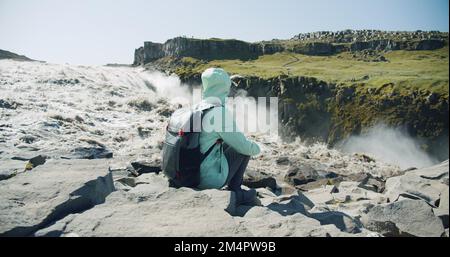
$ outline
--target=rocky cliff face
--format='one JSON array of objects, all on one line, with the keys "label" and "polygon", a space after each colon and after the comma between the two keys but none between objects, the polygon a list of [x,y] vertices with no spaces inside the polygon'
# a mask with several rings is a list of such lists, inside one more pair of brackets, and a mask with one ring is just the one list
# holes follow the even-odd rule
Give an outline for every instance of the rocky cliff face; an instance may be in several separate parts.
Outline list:
[{"label": "rocky cliff face", "polygon": [[380,40],[409,41],[415,41],[435,39],[438,40],[448,40],[448,33],[445,33],[437,31],[393,31],[371,30],[345,30],[341,31],[322,31],[307,33],[302,33],[297,35],[292,38],[292,40],[305,41],[305,42],[312,41],[335,43],[339,43],[343,44],[347,43],[367,41]]},{"label": "rocky cliff face", "polygon": [[[448,159],[449,111],[448,96],[419,90],[413,90],[406,95],[391,90],[393,85],[388,84],[377,90],[356,85],[342,86],[309,77],[296,77],[280,76],[268,79],[264,79],[257,77],[243,77],[236,79],[239,89],[246,90],[250,96],[256,97],[265,96],[272,96],[279,97],[279,118],[284,127],[283,134],[286,138],[292,138],[298,135],[305,139],[319,139],[333,145],[353,135],[357,135],[380,122],[395,127],[403,127],[411,135],[422,142],[425,149],[434,156],[441,160]],[[182,77],[182,80],[192,84],[200,84],[200,78],[199,74],[188,77]]]},{"label": "rocky cliff face", "polygon": [[445,46],[445,41],[441,40],[432,39],[428,39],[415,41],[397,41],[385,39],[381,40],[365,41],[355,42],[350,45],[350,51],[360,51],[368,49],[371,50],[383,51],[404,50],[435,50],[441,48]]},{"label": "rocky cliff face", "polygon": [[209,39],[205,40],[180,37],[179,37],[168,40],[163,44],[149,42],[144,42],[144,46],[135,50],[135,59],[134,64],[136,65],[148,63],[163,57],[193,57],[199,59],[209,60],[218,59],[243,59],[243,60],[255,58],[266,53],[273,53],[282,49],[276,46],[270,45],[265,47],[261,44],[254,44],[236,40]]},{"label": "rocky cliff face", "polygon": [[236,40],[208,39],[199,39],[180,37],[174,38],[167,41],[163,44],[150,42],[144,42],[144,46],[135,50],[134,65],[140,65],[148,63],[164,57],[192,57],[204,60],[239,59],[243,60],[256,58],[262,55],[286,51],[310,55],[326,56],[347,51],[352,51],[373,50],[380,51],[403,50],[432,50],[444,47],[448,42],[448,34],[437,32],[387,32],[365,31],[346,31],[342,32],[321,32],[299,35],[290,40],[277,40],[252,43]]}]

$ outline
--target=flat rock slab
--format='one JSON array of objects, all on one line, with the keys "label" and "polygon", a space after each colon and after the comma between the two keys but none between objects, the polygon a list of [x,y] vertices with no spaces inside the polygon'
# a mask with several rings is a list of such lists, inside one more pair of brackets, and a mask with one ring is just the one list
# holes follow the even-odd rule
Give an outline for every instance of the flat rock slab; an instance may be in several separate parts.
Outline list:
[{"label": "flat rock slab", "polygon": [[348,236],[353,234],[345,233],[339,230],[334,224],[325,225],[309,216],[303,205],[305,200],[298,196],[293,196],[289,199],[266,206],[238,206],[245,209],[241,216],[235,216],[235,203],[234,192],[219,190],[205,190],[201,191],[188,188],[181,188],[177,189],[168,187],[167,180],[164,176],[150,173],[138,177],[135,182],[135,186],[126,192],[121,190],[114,192],[107,197],[105,203],[96,206],[82,213],[69,215],[54,224],[36,232],[34,236],[179,236],[240,236],[244,237],[253,236]]},{"label": "flat rock slab", "polygon": [[83,211],[97,204],[104,202],[106,196],[110,194],[114,189],[112,177],[108,169],[108,163],[104,160],[49,160],[44,164],[32,170],[17,175],[7,180],[0,181],[0,236],[27,236],[55,221],[64,217],[69,214]]},{"label": "flat rock slab", "polygon": [[432,207],[422,200],[415,200],[405,199],[392,203],[380,205],[371,208],[367,215],[363,216],[361,220],[365,227],[370,230],[378,232],[386,236],[409,236],[432,237],[441,237],[445,232],[444,227],[440,219],[434,215]]},{"label": "flat rock slab", "polygon": [[415,199],[423,199],[432,205],[436,206],[443,192],[448,189],[448,185],[445,184],[443,180],[449,176],[449,169],[448,162],[444,162],[444,163],[428,168],[418,170],[410,171],[405,174],[404,175],[390,178],[386,181],[386,189],[385,196],[392,202],[396,201],[401,197],[405,197]]},{"label": "flat rock slab", "polygon": [[127,192],[117,191],[108,196],[105,203],[79,214],[72,214],[52,225],[37,232],[35,236],[247,236],[252,235],[230,215],[227,210],[234,200],[231,192],[215,190],[198,191],[190,188],[183,188],[177,189],[168,187],[167,180],[162,175],[146,174],[146,178],[139,178],[139,184]]},{"label": "flat rock slab", "polygon": [[25,169],[26,163],[25,161],[13,160],[8,159],[6,160],[0,160],[0,180],[3,180],[8,179],[14,176],[18,173],[23,172]]},{"label": "flat rock slab", "polygon": [[275,237],[284,237],[288,236],[303,237],[327,237],[352,236],[352,234],[342,232],[334,225],[321,225],[319,221],[309,217],[299,212],[288,215],[262,207],[253,207],[242,217],[237,218],[241,223],[244,226],[249,230],[252,236]]}]

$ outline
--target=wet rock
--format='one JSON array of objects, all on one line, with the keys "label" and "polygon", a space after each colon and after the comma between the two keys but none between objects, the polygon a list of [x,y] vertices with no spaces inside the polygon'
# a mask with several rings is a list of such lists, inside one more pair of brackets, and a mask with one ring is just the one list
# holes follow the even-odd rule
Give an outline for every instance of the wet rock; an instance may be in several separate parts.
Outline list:
[{"label": "wet rock", "polygon": [[175,110],[174,109],[167,106],[161,106],[163,107],[159,107],[156,111],[158,114],[164,117],[170,117]]},{"label": "wet rock", "polygon": [[21,155],[23,156],[14,156],[10,159],[12,160],[19,161],[29,161],[25,164],[24,169],[26,170],[30,170],[36,167],[45,163],[45,162],[48,158],[49,157],[45,155],[41,155],[30,157],[32,156],[31,154],[35,155],[34,154],[36,153],[25,153]]},{"label": "wet rock", "polygon": [[434,215],[431,207],[425,201],[419,200],[411,200],[407,199],[392,203],[380,205],[371,208],[369,212],[361,218],[364,227],[372,231],[378,232],[385,236],[410,236],[433,237],[440,237],[445,233],[441,220]]},{"label": "wet rock", "polygon": [[25,170],[26,162],[22,161],[12,160],[1,160],[0,163],[1,163],[0,168],[0,180],[5,180],[13,177],[17,174],[24,171]]},{"label": "wet rock", "polygon": [[152,132],[153,129],[152,128],[139,126],[137,129],[138,129],[138,133],[141,138],[146,138],[150,136]]},{"label": "wet rock", "polygon": [[146,111],[148,112],[154,109],[155,108],[155,104],[146,99],[135,99],[137,100],[130,101],[128,104],[129,106],[141,111]]},{"label": "wet rock", "polygon": [[61,157],[61,158],[66,159],[100,159],[111,158],[113,157],[113,153],[107,149],[103,147],[77,147],[70,152],[70,154]]},{"label": "wet rock", "polygon": [[27,236],[61,218],[71,213],[81,212],[95,205],[103,202],[106,196],[114,190],[113,181],[106,162],[101,160],[51,160],[29,172],[22,173],[8,180],[0,181],[0,232],[0,236]]},{"label": "wet rock", "polygon": [[18,140],[20,140],[28,144],[30,144],[36,141],[37,139],[37,138],[31,135],[26,135],[22,137]]},{"label": "wet rock", "polygon": [[27,164],[27,169],[31,169],[37,167],[37,166],[45,164],[46,161],[48,157],[44,155],[39,155],[30,159]]},{"label": "wet rock", "polygon": [[5,100],[1,99],[0,100],[0,108],[9,109],[16,109],[18,107],[22,105],[22,104],[15,102],[9,102]]},{"label": "wet rock", "polygon": [[278,165],[289,165],[290,162],[288,157],[284,156],[277,158],[276,163]]}]

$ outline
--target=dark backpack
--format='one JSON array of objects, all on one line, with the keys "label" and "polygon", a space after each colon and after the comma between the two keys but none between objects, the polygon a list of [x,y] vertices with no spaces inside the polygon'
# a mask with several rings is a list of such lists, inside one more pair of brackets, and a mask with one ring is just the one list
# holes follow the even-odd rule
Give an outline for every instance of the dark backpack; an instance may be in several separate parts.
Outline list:
[{"label": "dark backpack", "polygon": [[214,145],[203,155],[200,151],[199,139],[201,130],[201,123],[204,113],[217,105],[205,104],[201,104],[191,108],[183,108],[176,111],[171,115],[166,131],[166,136],[163,144],[162,159],[162,169],[164,173],[169,179],[171,186],[178,187],[189,187],[193,188],[197,187],[200,182],[200,167],[201,163],[210,152]]}]

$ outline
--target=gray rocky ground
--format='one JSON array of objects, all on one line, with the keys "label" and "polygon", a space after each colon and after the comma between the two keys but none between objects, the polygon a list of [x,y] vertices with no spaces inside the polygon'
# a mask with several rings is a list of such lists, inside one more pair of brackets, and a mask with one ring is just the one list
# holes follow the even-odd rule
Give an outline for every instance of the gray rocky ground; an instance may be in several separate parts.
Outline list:
[{"label": "gray rocky ground", "polygon": [[176,189],[168,186],[167,180],[160,171],[160,154],[165,125],[171,112],[186,102],[189,93],[177,78],[128,67],[88,67],[2,60],[0,68],[0,236],[330,236],[334,237],[351,236],[448,236],[449,161],[429,168],[404,170],[362,154],[345,154],[319,143],[307,145],[298,140],[291,142],[281,142],[276,138],[256,133],[249,135],[262,146],[262,154],[251,159],[244,185],[258,189],[258,199],[250,206],[236,206],[234,193],[223,190],[197,190],[186,188]]}]

